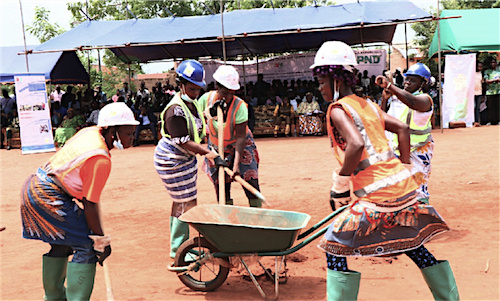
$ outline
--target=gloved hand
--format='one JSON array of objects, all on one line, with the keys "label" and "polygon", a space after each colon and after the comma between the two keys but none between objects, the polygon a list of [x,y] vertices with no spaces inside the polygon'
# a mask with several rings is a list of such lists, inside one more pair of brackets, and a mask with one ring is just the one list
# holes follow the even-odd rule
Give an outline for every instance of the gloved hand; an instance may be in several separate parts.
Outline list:
[{"label": "gloved hand", "polygon": [[111,252],[111,247],[112,246],[108,245],[104,248],[104,251],[102,252],[97,252],[98,259],[98,263],[102,266],[105,259],[110,256]]},{"label": "gloved hand", "polygon": [[343,176],[339,175],[337,171],[334,171],[332,176],[333,178],[333,184],[331,189],[330,198],[330,204],[333,211],[341,207],[349,204],[351,200],[350,191],[350,176]]},{"label": "gloved hand", "polygon": [[210,115],[213,117],[217,117],[217,108],[220,107],[221,107],[224,112],[225,108],[226,110],[227,104],[224,99],[223,100],[219,100],[214,103],[210,109]]},{"label": "gloved hand", "polygon": [[219,156],[218,156],[213,159],[213,160],[216,167],[222,166],[223,167],[228,167],[228,165],[227,161],[226,161]]},{"label": "gloved hand", "polygon": [[109,256],[110,256],[111,252],[110,242],[111,240],[109,235],[89,235],[89,239],[90,237],[94,242],[94,250],[96,251],[98,259],[99,264],[102,266],[105,259]]}]

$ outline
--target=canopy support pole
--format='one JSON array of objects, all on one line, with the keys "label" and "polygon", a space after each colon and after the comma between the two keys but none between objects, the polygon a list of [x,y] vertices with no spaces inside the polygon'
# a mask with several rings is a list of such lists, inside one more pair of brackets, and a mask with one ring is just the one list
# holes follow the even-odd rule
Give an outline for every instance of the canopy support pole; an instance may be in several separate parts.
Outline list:
[{"label": "canopy support pole", "polygon": [[409,66],[408,50],[407,35],[407,23],[404,23],[405,33],[405,43],[406,59],[406,70],[408,70]]},{"label": "canopy support pole", "polygon": [[99,72],[101,77],[101,81],[100,83],[102,86],[102,67],[101,62],[100,49],[97,49],[98,56]]},{"label": "canopy support pole", "polygon": [[443,103],[442,98],[442,93],[441,82],[442,78],[441,69],[441,51],[440,30],[440,6],[439,8],[440,2],[441,1],[437,0],[437,22],[438,44],[438,74],[439,80],[438,78],[437,85],[438,93],[440,108],[439,106],[440,114],[440,123],[441,133],[443,133],[443,120],[442,107]]},{"label": "canopy support pole", "polygon": [[[130,63],[128,63],[128,82],[131,86],[131,70]],[[127,100],[128,99],[125,99],[125,103]]]},{"label": "canopy support pole", "polygon": [[363,21],[360,25],[360,43],[362,48],[364,49],[363,36],[363,26],[364,28]]},{"label": "canopy support pole", "polygon": [[389,45],[388,50],[388,69],[390,72],[391,68],[391,57],[392,43],[387,44]]},{"label": "canopy support pole", "polygon": [[259,72],[259,68],[258,53],[256,56],[256,69],[257,77],[258,79]]},{"label": "canopy support pole", "polygon": [[87,52],[87,56],[88,64],[87,63],[89,78],[88,87],[90,90],[91,81],[90,76],[91,72],[90,68],[91,69],[90,55],[90,51],[92,50],[88,50]]},{"label": "canopy support pole", "polygon": [[22,28],[24,44],[25,53],[26,67],[26,71],[29,72],[28,51],[27,53],[26,39],[24,21],[22,7],[21,0],[19,0],[20,11],[21,17]]},{"label": "canopy support pole", "polygon": [[226,64],[226,51],[225,44],[224,27],[223,14],[224,8],[224,4],[223,0],[220,0],[220,6],[221,18],[222,36],[222,40],[223,56],[224,64]]},{"label": "canopy support pole", "polygon": [[245,62],[245,59],[243,49],[243,45],[240,43],[241,48],[242,62],[243,75],[244,83],[244,96],[248,95],[247,94],[246,81]]}]

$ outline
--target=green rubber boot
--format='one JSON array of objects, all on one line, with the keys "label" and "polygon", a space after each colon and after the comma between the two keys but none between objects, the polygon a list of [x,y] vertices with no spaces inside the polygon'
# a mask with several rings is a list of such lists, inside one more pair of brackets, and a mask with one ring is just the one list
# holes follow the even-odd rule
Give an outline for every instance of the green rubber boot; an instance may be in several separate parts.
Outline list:
[{"label": "green rubber boot", "polygon": [[453,273],[450,266],[448,261],[439,261],[440,263],[432,266],[421,269],[424,278],[432,293],[435,300],[459,300],[459,294],[458,290]]},{"label": "green rubber boot", "polygon": [[262,207],[262,200],[258,199],[249,199],[249,203],[250,207],[258,207],[258,208]]},{"label": "green rubber boot", "polygon": [[177,218],[171,216],[170,219],[170,257],[175,258],[176,253],[181,244],[185,242],[189,237],[189,225],[186,223],[181,221]]},{"label": "green rubber boot", "polygon": [[67,281],[66,298],[68,301],[79,300],[77,301],[85,300],[89,300],[93,289],[96,270],[96,264],[84,264],[69,262],[67,268]]},{"label": "green rubber boot", "polygon": [[44,300],[66,300],[66,294],[64,284],[66,277],[66,273],[68,261],[68,257],[50,257],[46,255],[43,255],[42,260],[42,265],[43,285],[45,293]]},{"label": "green rubber boot", "polygon": [[327,269],[327,301],[342,300],[357,300],[359,289],[361,274],[355,271],[344,272]]}]

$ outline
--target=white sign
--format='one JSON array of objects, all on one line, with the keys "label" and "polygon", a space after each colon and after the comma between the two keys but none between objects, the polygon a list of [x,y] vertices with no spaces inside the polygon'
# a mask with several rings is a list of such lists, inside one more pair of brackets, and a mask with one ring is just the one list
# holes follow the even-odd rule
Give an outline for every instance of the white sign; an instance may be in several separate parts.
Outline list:
[{"label": "white sign", "polygon": [[[297,53],[258,61],[258,68],[256,61],[245,61],[244,64],[240,61],[228,61],[227,64],[234,66],[237,70],[240,76],[240,83],[248,82],[252,81],[254,84],[257,80],[257,67],[259,74],[263,74],[264,80],[270,83],[273,79],[286,80],[296,79],[307,80],[313,80],[312,70],[308,68],[313,64],[315,53]],[[386,67],[386,49],[375,49],[373,50],[355,50],[358,64],[356,67],[362,75],[364,70],[368,70],[368,77],[381,75]],[[205,70],[206,77],[205,79],[207,83],[214,81],[212,75],[223,62],[216,60],[202,60],[201,62]]]},{"label": "white sign", "polygon": [[23,74],[14,76],[16,93],[16,97],[19,120],[22,150],[22,154],[26,154],[55,151],[51,122],[49,104],[48,106],[45,78],[44,74]]},{"label": "white sign", "polygon": [[442,109],[443,119],[443,127],[448,129],[450,121],[464,121],[468,127],[471,127],[474,121],[474,84],[476,60],[476,53],[471,54],[459,55],[447,55],[445,58],[445,69],[444,73],[445,83],[443,89],[443,105]]}]

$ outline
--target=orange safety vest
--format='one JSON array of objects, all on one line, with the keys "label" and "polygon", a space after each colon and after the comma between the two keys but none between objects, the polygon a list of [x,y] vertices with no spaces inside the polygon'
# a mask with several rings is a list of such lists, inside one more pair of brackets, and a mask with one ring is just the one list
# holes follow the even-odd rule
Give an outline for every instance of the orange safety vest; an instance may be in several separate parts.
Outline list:
[{"label": "orange safety vest", "polygon": [[82,192],[81,181],[76,181],[73,179],[70,181],[73,187],[67,186],[65,181],[66,177],[74,170],[81,167],[85,162],[87,160],[94,156],[101,155],[110,159],[109,151],[105,141],[100,132],[101,128],[95,126],[82,129],[69,140],[65,144],[55,155],[50,158],[43,168],[47,173],[49,175],[55,177],[60,187],[64,189],[73,196],[77,197],[78,192]]},{"label": "orange safety vest", "polygon": [[344,158],[344,152],[335,140],[334,133],[334,128],[331,122],[331,112],[334,107],[342,107],[352,120],[359,131],[363,139],[365,144],[362,155],[356,169],[351,176],[354,193],[361,200],[367,201],[378,205],[397,206],[404,204],[408,200],[408,195],[414,192],[418,186],[415,182],[409,170],[406,169],[390,148],[385,133],[385,123],[381,115],[381,111],[379,107],[372,103],[354,95],[343,98],[337,102],[330,105],[327,114],[327,122],[328,133],[332,142],[332,146],[335,154],[340,164],[343,164]]},{"label": "orange safety vest", "polygon": [[[233,95],[233,99],[229,107],[226,120],[224,124],[224,148],[235,143],[236,143],[235,120],[236,113],[239,109],[241,105],[246,104],[243,100]],[[215,120],[211,120],[208,124],[209,134],[210,140],[215,146],[217,150],[218,144],[218,132],[214,126]],[[217,91],[210,91],[208,97],[207,108],[211,107],[217,99]],[[249,131],[248,125],[246,131]]]}]

